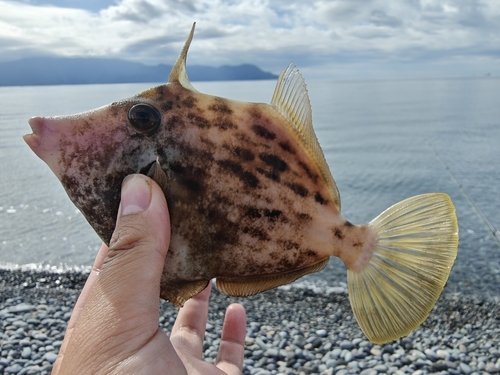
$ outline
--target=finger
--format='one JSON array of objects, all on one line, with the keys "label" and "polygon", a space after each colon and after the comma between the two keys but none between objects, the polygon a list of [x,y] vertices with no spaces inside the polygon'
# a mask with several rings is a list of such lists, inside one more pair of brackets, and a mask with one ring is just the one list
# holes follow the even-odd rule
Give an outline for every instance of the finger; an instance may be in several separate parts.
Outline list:
[{"label": "finger", "polygon": [[176,350],[195,357],[201,359],[203,350],[203,344],[208,314],[208,303],[211,290],[211,281],[208,285],[201,293],[187,301],[179,311],[178,315],[171,332],[170,339]]},{"label": "finger", "polygon": [[88,277],[77,301],[75,305],[70,319],[68,323],[67,329],[72,329],[79,317],[83,308],[94,285],[96,281],[100,271],[108,252],[108,247],[104,244],[102,244],[94,262],[92,269]]},{"label": "finger", "polygon": [[76,302],[65,332],[63,343],[61,345],[57,359],[53,367],[53,374],[57,374],[59,371],[60,364],[63,359],[66,348],[69,342],[75,325],[79,318],[91,291],[96,281],[101,268],[108,253],[108,247],[104,244],[102,244],[94,262],[92,269]]},{"label": "finger", "polygon": [[142,307],[146,310],[158,313],[160,282],[164,261],[170,240],[170,222],[164,194],[157,184],[149,178],[143,175],[130,175],[123,181],[121,201],[115,230],[111,239],[108,254],[100,272],[98,285],[103,298],[111,298],[117,309],[124,311],[137,311]]},{"label": "finger", "polygon": [[236,374],[241,374],[244,357],[244,347],[246,332],[246,314],[243,306],[236,304],[231,304],[226,311],[221,338],[219,350],[216,361],[216,366],[229,375]]}]

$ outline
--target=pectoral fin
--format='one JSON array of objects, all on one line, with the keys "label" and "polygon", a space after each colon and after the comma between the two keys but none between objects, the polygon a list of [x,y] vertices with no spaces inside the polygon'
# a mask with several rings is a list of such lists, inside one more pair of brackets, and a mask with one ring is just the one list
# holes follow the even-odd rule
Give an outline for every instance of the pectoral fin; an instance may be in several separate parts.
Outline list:
[{"label": "pectoral fin", "polygon": [[164,193],[166,196],[168,184],[167,177],[167,176],[164,171],[163,171],[157,157],[156,162],[152,164],[148,171],[146,175],[151,178],[157,183]]},{"label": "pectoral fin", "polygon": [[232,296],[244,297],[253,295],[275,288],[279,286],[288,284],[307,274],[321,271],[327,264],[329,260],[329,257],[319,262],[310,266],[301,269],[273,275],[266,275],[232,278],[216,278],[216,285],[219,290],[225,294]]}]

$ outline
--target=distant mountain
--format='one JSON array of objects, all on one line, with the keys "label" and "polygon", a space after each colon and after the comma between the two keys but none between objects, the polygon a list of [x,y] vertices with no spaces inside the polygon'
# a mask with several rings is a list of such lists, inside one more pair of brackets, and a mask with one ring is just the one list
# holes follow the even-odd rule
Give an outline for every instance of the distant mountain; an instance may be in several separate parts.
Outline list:
[{"label": "distant mountain", "polygon": [[[151,66],[133,62],[115,59],[37,57],[8,62],[0,63],[0,86],[82,84],[107,83],[165,82],[167,82],[170,71],[172,67],[162,64]],[[196,65],[188,67],[188,75],[191,81],[254,80],[277,79],[276,75],[263,71],[255,65],[244,64],[237,66],[222,66],[217,68],[206,66]]]}]

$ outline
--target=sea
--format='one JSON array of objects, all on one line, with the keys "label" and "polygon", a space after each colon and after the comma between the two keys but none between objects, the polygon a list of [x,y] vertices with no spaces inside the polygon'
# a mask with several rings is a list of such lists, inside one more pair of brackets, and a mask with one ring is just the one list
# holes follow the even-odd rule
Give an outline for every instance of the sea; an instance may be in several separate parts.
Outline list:
[{"label": "sea", "polygon": [[[343,217],[354,223],[366,223],[393,204],[410,196],[431,192],[444,192],[450,195],[457,209],[460,231],[459,254],[445,290],[449,295],[500,297],[500,245],[493,232],[500,230],[500,79],[491,77],[461,79],[342,81],[314,80],[308,82],[315,130],[341,195]],[[89,270],[100,244],[100,240],[78,210],[73,206],[56,177],[23,141],[22,135],[31,132],[27,120],[32,116],[46,116],[72,114],[92,109],[135,94],[160,83],[0,87],[0,267],[52,270]],[[193,82],[198,91],[238,100],[269,103],[274,89],[275,81],[228,81],[224,82]],[[323,290],[345,286],[345,268],[339,260],[334,260],[320,273],[307,276],[296,285]]]}]

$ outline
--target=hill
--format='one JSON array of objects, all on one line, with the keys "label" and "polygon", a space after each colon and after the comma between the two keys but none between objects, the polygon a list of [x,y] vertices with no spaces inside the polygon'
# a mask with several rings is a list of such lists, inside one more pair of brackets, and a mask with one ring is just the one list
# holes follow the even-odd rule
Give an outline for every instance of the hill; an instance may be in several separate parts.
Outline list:
[{"label": "hill", "polygon": [[[164,64],[153,66],[117,59],[83,58],[37,57],[35,58],[27,58],[20,60],[0,63],[0,86],[35,85],[89,84],[103,83],[167,82],[171,67]],[[213,67],[197,65],[187,67],[190,80],[195,81],[253,80],[277,79],[276,75],[263,71],[253,64],[245,64],[237,66],[227,66]]]}]

